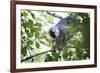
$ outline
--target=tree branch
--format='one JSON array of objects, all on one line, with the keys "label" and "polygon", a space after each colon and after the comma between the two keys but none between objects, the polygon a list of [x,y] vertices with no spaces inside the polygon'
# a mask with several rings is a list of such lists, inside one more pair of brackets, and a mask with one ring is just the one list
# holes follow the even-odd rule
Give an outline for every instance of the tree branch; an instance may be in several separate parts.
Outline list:
[{"label": "tree branch", "polygon": [[56,13],[51,13],[47,11],[46,12],[46,13],[53,16],[57,18],[62,19],[62,17],[55,14]]},{"label": "tree branch", "polygon": [[23,62],[27,60],[37,56],[43,54],[53,51],[54,49],[46,51],[33,55],[21,60],[21,62]]}]

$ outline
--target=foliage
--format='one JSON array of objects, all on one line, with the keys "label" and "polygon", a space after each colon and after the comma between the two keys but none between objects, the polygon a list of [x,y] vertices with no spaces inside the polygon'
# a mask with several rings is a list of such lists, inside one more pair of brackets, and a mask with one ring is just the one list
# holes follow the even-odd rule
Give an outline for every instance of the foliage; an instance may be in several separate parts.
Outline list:
[{"label": "foliage", "polygon": [[[21,59],[23,59],[30,56],[52,49],[53,42],[54,42],[52,38],[49,36],[47,32],[48,32],[50,25],[52,25],[56,23],[61,19],[59,18],[57,18],[57,14],[59,17],[63,17],[72,16],[80,20],[80,24],[76,24],[74,23],[66,27],[69,31],[70,35],[73,35],[71,36],[70,36],[69,40],[66,40],[66,44],[63,50],[61,51],[58,50],[45,53],[32,58],[33,59],[26,60],[25,63],[37,62],[41,62],[56,61],[65,61],[76,60],[80,60],[89,59],[90,57],[90,26],[90,20],[89,13],[83,13],[67,12],[49,12],[49,13],[46,11],[37,11],[25,10],[21,10]],[[55,13],[56,17],[54,15]]]}]

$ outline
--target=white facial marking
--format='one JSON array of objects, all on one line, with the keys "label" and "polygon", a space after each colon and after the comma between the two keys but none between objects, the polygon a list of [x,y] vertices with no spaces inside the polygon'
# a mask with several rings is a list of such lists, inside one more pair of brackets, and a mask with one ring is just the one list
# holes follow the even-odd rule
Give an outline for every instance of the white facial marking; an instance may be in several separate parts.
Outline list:
[{"label": "white facial marking", "polygon": [[53,29],[53,33],[54,31],[57,38],[58,37],[60,32],[59,31],[58,27],[55,26]]}]

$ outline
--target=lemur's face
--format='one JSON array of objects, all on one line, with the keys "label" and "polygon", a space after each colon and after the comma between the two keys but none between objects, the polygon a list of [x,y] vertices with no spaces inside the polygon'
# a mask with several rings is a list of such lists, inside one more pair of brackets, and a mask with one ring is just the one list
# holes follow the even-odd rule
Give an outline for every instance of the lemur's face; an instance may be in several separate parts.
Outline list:
[{"label": "lemur's face", "polygon": [[49,33],[52,38],[55,38],[59,36],[60,32],[58,27],[56,26],[54,26],[49,29]]}]

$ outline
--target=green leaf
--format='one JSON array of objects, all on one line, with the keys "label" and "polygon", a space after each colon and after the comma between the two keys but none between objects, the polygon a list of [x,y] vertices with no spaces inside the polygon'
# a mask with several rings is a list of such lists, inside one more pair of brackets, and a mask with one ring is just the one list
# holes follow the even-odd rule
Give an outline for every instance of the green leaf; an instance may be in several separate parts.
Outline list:
[{"label": "green leaf", "polygon": [[47,62],[50,61],[54,61],[54,59],[51,55],[50,57],[50,54],[47,54],[46,57],[45,61]]},{"label": "green leaf", "polygon": [[29,19],[28,23],[31,24],[33,24],[33,21]]},{"label": "green leaf", "polygon": [[29,34],[29,30],[25,30],[25,31],[27,34],[28,35]]},{"label": "green leaf", "polygon": [[40,42],[39,40],[40,43],[45,45],[45,42],[41,40]]},{"label": "green leaf", "polygon": [[40,45],[37,41],[35,44],[35,45],[37,49],[41,46]]},{"label": "green leaf", "polygon": [[23,56],[26,56],[27,52],[27,47],[23,47],[22,49],[21,47],[21,52]]},{"label": "green leaf", "polygon": [[26,32],[28,37],[30,38],[33,37],[33,33],[29,32],[29,30],[25,30],[25,32]]},{"label": "green leaf", "polygon": [[22,16],[23,16],[27,17],[28,15],[29,14],[24,11],[22,14]]},{"label": "green leaf", "polygon": [[39,31],[40,31],[40,28],[36,28],[33,26],[34,27],[30,27],[32,33]]},{"label": "green leaf", "polygon": [[26,43],[29,45],[33,44],[33,41],[30,40]]},{"label": "green leaf", "polygon": [[41,27],[42,25],[43,24],[36,22],[38,23],[33,24],[36,26]]},{"label": "green leaf", "polygon": [[63,52],[63,59],[66,60],[67,60],[68,56],[68,48],[65,48]]},{"label": "green leaf", "polygon": [[52,52],[52,56],[54,56],[56,60],[59,60],[57,59],[62,57],[58,54],[60,53],[54,52]]},{"label": "green leaf", "polygon": [[39,38],[40,33],[39,32],[35,32],[35,38]]},{"label": "green leaf", "polygon": [[68,53],[69,57],[71,57],[73,53],[71,51]]},{"label": "green leaf", "polygon": [[29,38],[33,37],[33,34],[31,33],[30,32],[28,36]]}]

